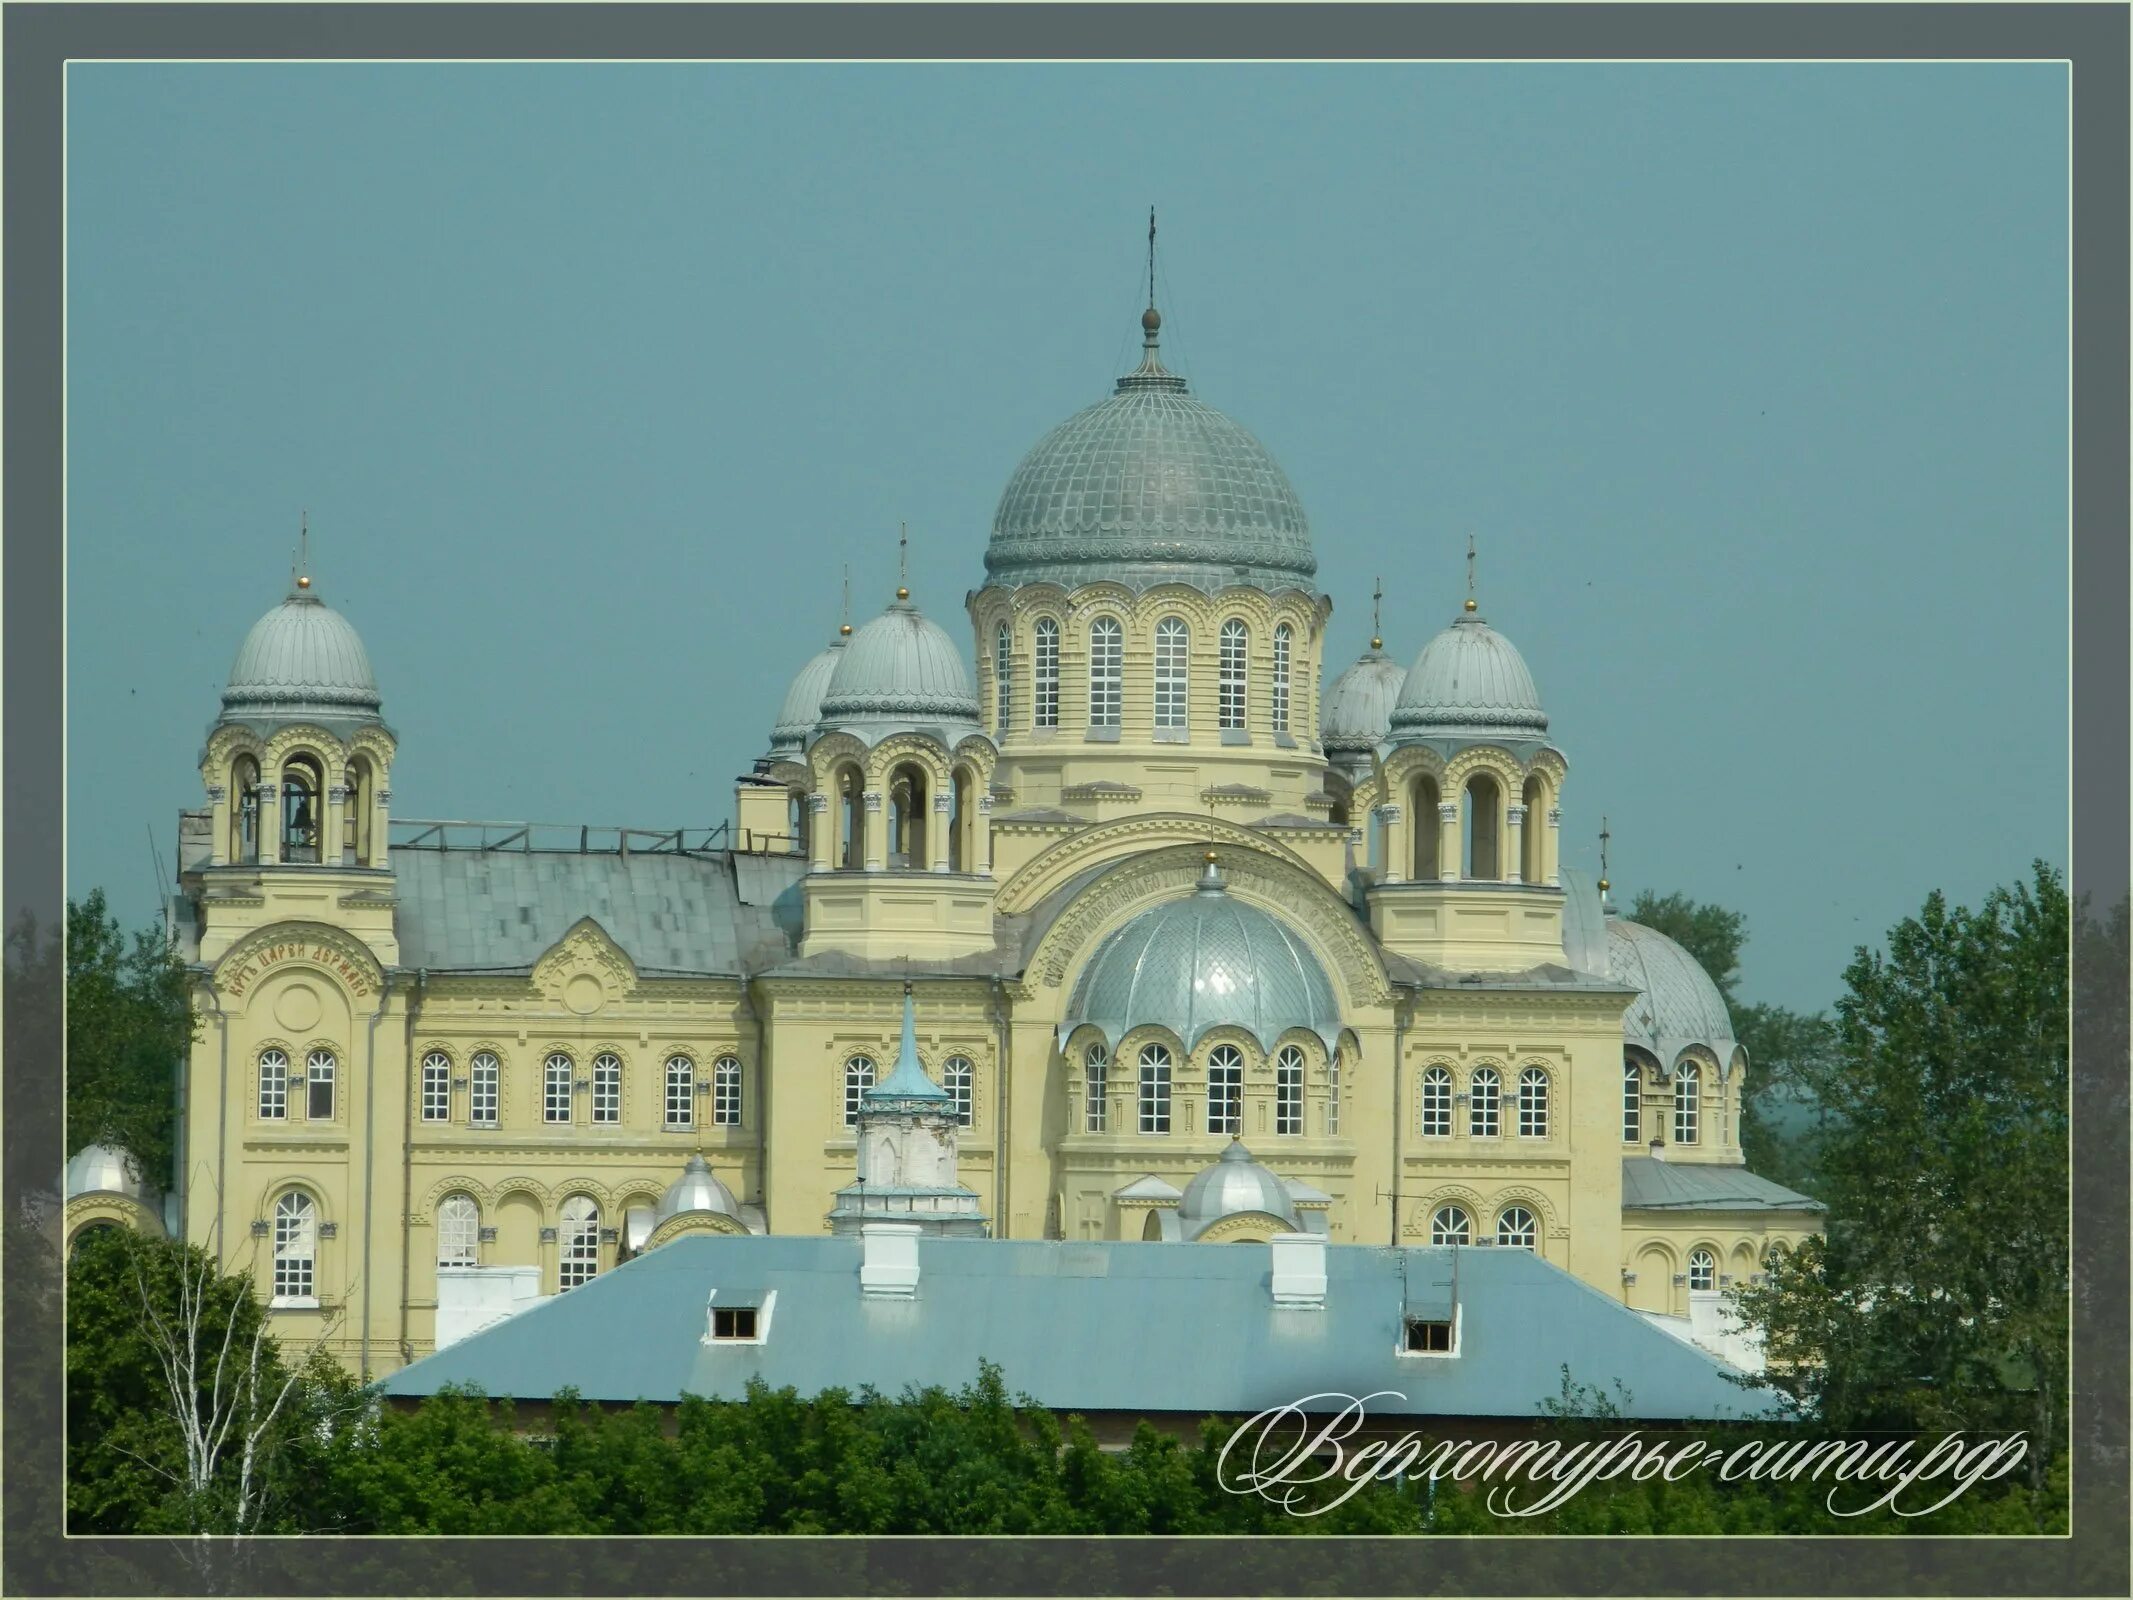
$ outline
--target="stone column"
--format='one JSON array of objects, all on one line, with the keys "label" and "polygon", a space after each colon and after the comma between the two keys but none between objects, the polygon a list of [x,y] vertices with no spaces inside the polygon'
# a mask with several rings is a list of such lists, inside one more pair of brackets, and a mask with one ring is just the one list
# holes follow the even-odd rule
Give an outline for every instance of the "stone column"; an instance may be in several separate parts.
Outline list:
[{"label": "stone column", "polygon": [[972,871],[989,878],[992,874],[992,858],[990,823],[993,801],[989,792],[977,798],[977,812],[972,828]]},{"label": "stone column", "polygon": [[1543,865],[1547,885],[1558,886],[1560,882],[1559,869],[1559,836],[1561,820],[1560,808],[1550,807],[1546,820],[1547,832],[1544,838]]},{"label": "stone column", "polygon": [[369,821],[370,865],[382,868],[390,868],[389,809],[391,790],[383,784],[384,773],[380,772],[373,779]]},{"label": "stone column", "polygon": [[949,837],[952,799],[948,793],[936,793],[932,799],[931,813],[927,820],[926,847],[927,864],[930,870],[937,873],[947,873],[950,869]]},{"label": "stone column", "polygon": [[1438,872],[1440,881],[1457,881],[1461,876],[1461,844],[1460,807],[1457,801],[1444,801],[1438,806],[1439,822]]},{"label": "stone column", "polygon": [[883,870],[886,862],[887,845],[886,836],[887,819],[883,792],[876,790],[867,790],[862,795],[864,845],[862,855],[865,871],[876,872]]},{"label": "stone column", "polygon": [[258,816],[257,821],[259,845],[258,860],[261,865],[274,865],[280,862],[282,823],[278,784],[263,780],[258,789]]},{"label": "stone column", "polygon": [[1507,809],[1506,847],[1507,857],[1504,878],[1505,882],[1518,883],[1523,882],[1524,827],[1528,808],[1522,804],[1512,804]]},{"label": "stone column", "polygon": [[345,785],[337,783],[328,786],[323,801],[323,816],[320,823],[319,861],[321,865],[340,866],[346,863],[348,852],[347,836],[349,791]]},{"label": "stone column", "polygon": [[809,873],[828,872],[834,865],[833,852],[836,842],[836,829],[830,820],[830,796],[817,792],[808,795],[806,801],[810,818],[809,849],[810,862]]},{"label": "stone column", "polygon": [[1388,884],[1403,882],[1408,878],[1407,865],[1411,857],[1409,830],[1403,809],[1397,805],[1383,805],[1375,809],[1375,817],[1383,829],[1384,849],[1384,882]]},{"label": "stone column", "polygon": [[226,864],[235,860],[236,856],[232,850],[235,804],[227,788],[219,783],[208,786],[208,797],[210,802],[212,834],[210,862],[217,865]]}]

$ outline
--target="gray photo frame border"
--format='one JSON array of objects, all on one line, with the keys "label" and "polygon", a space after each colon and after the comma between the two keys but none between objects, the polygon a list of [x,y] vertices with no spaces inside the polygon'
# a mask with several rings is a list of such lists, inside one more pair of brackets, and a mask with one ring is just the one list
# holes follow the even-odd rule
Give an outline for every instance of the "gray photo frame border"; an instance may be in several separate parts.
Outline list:
[{"label": "gray photo frame border", "polygon": [[[2072,87],[2072,892],[2106,919],[2128,894],[2128,14],[2117,5],[1028,5],[16,5],[5,13],[5,355],[4,820],[0,851],[10,929],[25,911],[46,931],[63,926],[62,72],[66,60],[127,58],[898,59],[2043,59],[2069,62]],[[2127,1592],[2127,993],[2122,930],[2102,961],[2077,959],[2074,1007],[2075,1331],[2074,1533],[2063,1539],[1656,1538],[1460,1539],[383,1539],[220,1543],[63,1537],[55,1179],[64,1154],[53,1082],[64,1041],[57,969],[9,969],[6,989],[4,1321],[4,1559],[0,1587],[10,1594],[596,1594],[725,1593],[1218,1594],[2123,1594]]]}]

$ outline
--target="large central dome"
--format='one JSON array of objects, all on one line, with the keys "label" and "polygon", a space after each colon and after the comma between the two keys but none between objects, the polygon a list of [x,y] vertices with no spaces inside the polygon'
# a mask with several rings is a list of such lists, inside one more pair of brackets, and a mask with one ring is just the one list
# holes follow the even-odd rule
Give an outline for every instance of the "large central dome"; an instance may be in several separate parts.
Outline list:
[{"label": "large central dome", "polygon": [[1116,581],[1138,590],[1163,582],[1184,582],[1209,590],[1240,584],[1269,589],[1310,589],[1317,569],[1305,513],[1287,478],[1262,444],[1242,426],[1188,394],[1185,380],[1162,367],[1156,350],[1160,316],[1151,308],[1144,316],[1144,359],[1140,368],[1118,380],[1115,394],[1069,418],[1040,440],[1018,466],[999,502],[985,560],[991,584],[1053,582],[1071,588],[1098,581]]}]

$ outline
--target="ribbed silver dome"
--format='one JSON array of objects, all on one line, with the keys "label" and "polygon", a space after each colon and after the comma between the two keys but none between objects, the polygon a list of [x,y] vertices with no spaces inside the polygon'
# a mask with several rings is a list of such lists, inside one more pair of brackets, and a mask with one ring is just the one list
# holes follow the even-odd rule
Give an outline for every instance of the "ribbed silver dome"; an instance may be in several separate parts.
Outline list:
[{"label": "ribbed silver dome", "polygon": [[654,1227],[662,1225],[673,1217],[694,1213],[708,1213],[722,1215],[739,1220],[739,1207],[732,1193],[712,1172],[703,1156],[699,1153],[688,1157],[682,1174],[663,1194],[656,1209]]},{"label": "ribbed silver dome", "polygon": [[1212,1029],[1229,1024],[1243,1029],[1266,1050],[1291,1028],[1309,1030],[1331,1051],[1337,1048],[1341,1021],[1336,991],[1320,963],[1302,939],[1271,914],[1230,897],[1212,867],[1196,893],[1145,911],[1105,937],[1080,977],[1064,1025],[1065,1033],[1087,1024],[1099,1029],[1113,1048],[1133,1028],[1149,1024],[1169,1028],[1190,1050]]},{"label": "ribbed silver dome", "polygon": [[1378,648],[1373,648],[1341,674],[1325,694],[1321,730],[1323,748],[1328,756],[1375,752],[1389,734],[1392,714],[1408,670]]},{"label": "ribbed silver dome", "polygon": [[1546,735],[1548,721],[1531,674],[1516,647],[1471,612],[1460,617],[1424,646],[1407,676],[1389,721],[1394,732],[1422,735],[1488,736],[1531,739]]},{"label": "ribbed silver dome", "polygon": [[121,1147],[105,1144],[90,1144],[75,1154],[67,1163],[64,1178],[65,1198],[71,1200],[84,1194],[107,1193],[128,1197],[154,1208],[159,1202],[159,1191],[142,1176],[137,1175],[137,1165],[128,1152]]},{"label": "ribbed silver dome", "polygon": [[255,623],[237,653],[222,700],[224,715],[287,718],[309,714],[342,717],[378,714],[382,702],[363,643],[351,624],[308,591],[293,593]]},{"label": "ribbed silver dome", "polygon": [[770,749],[772,755],[798,755],[803,751],[808,737],[820,719],[822,702],[835,669],[847,644],[847,637],[840,635],[827,647],[810,658],[793,680],[782,703],[772,730]]},{"label": "ribbed silver dome", "polygon": [[940,627],[923,616],[908,599],[899,599],[856,632],[838,656],[822,697],[819,725],[879,733],[916,726],[949,725],[952,732],[977,731],[978,705],[975,689],[959,648]]},{"label": "ribbed silver dome", "polygon": [[1687,950],[1663,933],[1632,921],[1611,917],[1606,923],[1608,976],[1640,991],[1624,1011],[1624,1041],[1648,1050],[1669,1069],[1684,1049],[1697,1044],[1711,1050],[1722,1065],[1730,1065],[1736,1045],[1728,1011],[1715,983]]},{"label": "ribbed silver dome", "polygon": [[1177,1208],[1183,1232],[1189,1239],[1222,1218],[1243,1213],[1266,1213],[1282,1219],[1294,1230],[1301,1226],[1290,1190],[1276,1174],[1255,1159],[1240,1140],[1233,1138],[1216,1162],[1195,1175],[1186,1186]]},{"label": "ribbed silver dome", "polygon": [[990,584],[1053,582],[1070,588],[1110,580],[1138,589],[1164,582],[1185,582],[1210,590],[1238,583],[1268,589],[1310,589],[1317,569],[1305,514],[1289,481],[1263,445],[1242,426],[1188,394],[1185,380],[1164,369],[1157,355],[1157,316],[1148,312],[1143,365],[1118,381],[1114,395],[1070,417],[1039,441],[1016,468],[998,504],[985,560]]}]

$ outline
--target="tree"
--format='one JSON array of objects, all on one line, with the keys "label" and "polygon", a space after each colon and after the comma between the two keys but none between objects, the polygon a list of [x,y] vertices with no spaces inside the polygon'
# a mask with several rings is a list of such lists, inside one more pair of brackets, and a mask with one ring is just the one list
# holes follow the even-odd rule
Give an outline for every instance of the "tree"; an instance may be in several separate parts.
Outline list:
[{"label": "tree", "polygon": [[2069,903],[2058,874],[2039,861],[2028,882],[1992,891],[1976,911],[1949,907],[1938,891],[1888,935],[1886,954],[1860,949],[1846,972],[1833,1058],[1813,1069],[1809,1085],[1831,1116],[1819,1163],[1829,1228],[1742,1296],[1743,1314],[1763,1329],[1774,1366],[1833,1428],[2028,1429],[2033,1488],[2041,1487],[2065,1436],[2069,1275],[2067,1129]]},{"label": "tree", "polygon": [[98,1142],[120,1145],[134,1156],[149,1181],[168,1185],[175,1146],[175,1105],[178,1068],[198,1029],[191,1005],[191,980],[172,940],[160,929],[141,930],[128,945],[99,888],[78,904],[69,902],[66,935],[66,1140],[69,1153]]}]

